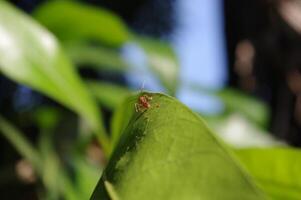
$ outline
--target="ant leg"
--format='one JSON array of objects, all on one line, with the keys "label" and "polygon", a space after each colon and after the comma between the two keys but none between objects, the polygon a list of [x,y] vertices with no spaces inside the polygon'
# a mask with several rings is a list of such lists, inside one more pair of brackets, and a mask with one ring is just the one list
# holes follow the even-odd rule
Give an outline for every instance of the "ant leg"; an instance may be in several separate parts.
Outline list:
[{"label": "ant leg", "polygon": [[137,103],[135,103],[135,111],[138,112],[139,112],[143,111],[143,107],[144,108],[141,104]]},{"label": "ant leg", "polygon": [[140,93],[142,93],[144,89],[145,81],[144,79],[140,89]]},{"label": "ant leg", "polygon": [[146,95],[142,95],[146,98],[144,99],[151,100],[152,100],[152,96],[149,96],[145,94]]},{"label": "ant leg", "polygon": [[135,111],[138,112],[139,112],[139,108],[138,103],[133,104],[135,105]]}]

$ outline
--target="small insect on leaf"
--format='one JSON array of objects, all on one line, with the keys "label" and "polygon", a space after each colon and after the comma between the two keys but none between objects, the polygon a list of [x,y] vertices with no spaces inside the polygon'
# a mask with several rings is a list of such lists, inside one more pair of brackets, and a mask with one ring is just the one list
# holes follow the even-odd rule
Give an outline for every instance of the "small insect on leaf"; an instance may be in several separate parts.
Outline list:
[{"label": "small insect on leaf", "polygon": [[146,110],[151,107],[150,101],[152,100],[152,97],[145,94],[141,96],[138,99],[138,103],[135,103],[135,108],[136,112],[142,112]]}]

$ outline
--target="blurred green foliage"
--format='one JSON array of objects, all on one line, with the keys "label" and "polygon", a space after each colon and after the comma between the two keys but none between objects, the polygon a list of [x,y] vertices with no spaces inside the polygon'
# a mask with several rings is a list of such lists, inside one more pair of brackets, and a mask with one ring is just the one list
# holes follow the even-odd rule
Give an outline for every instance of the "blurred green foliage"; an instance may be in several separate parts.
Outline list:
[{"label": "blurred green foliage", "polygon": [[[299,189],[301,184],[295,179],[301,175],[297,169],[299,160],[294,159],[300,155],[299,149],[288,148],[284,149],[272,148],[233,149],[225,146],[216,138],[201,119],[173,98],[159,94],[154,95],[150,110],[136,113],[134,107],[139,101],[131,88],[102,81],[84,80],[78,74],[78,67],[89,67],[96,72],[126,73],[134,69],[123,57],[121,53],[124,44],[133,43],[144,51],[147,62],[146,68],[158,79],[168,94],[175,95],[180,84],[179,77],[179,63],[171,45],[160,40],[138,35],[131,31],[118,16],[109,11],[74,1],[47,1],[35,10],[32,17],[25,14],[4,1],[0,1],[0,74],[20,84],[25,85],[56,101],[64,107],[78,114],[79,119],[70,122],[65,110],[59,107],[42,106],[33,113],[32,119],[40,130],[35,144],[31,143],[23,133],[0,115],[0,132],[26,160],[30,162],[44,188],[40,195],[41,199],[62,199],[73,200],[89,198],[108,160],[110,161],[100,182],[101,188],[95,189],[95,194],[108,195],[112,198],[139,199],[140,195],[151,193],[162,199],[169,199],[171,194],[178,198],[194,197],[207,194],[208,199],[234,199],[243,195],[248,199],[263,199],[264,195],[255,187],[256,183],[271,199],[300,199]],[[197,86],[196,93],[201,91],[220,98],[226,108],[216,116],[206,118],[216,124],[225,121],[234,113],[238,113],[261,130],[266,130],[269,117],[267,106],[258,100],[228,88],[216,92]],[[63,151],[58,144],[70,131],[74,137],[65,144]],[[113,114],[111,121],[104,118],[101,109],[109,109]],[[159,166],[162,160],[174,159],[169,165]],[[124,156],[123,163],[118,174],[115,167]],[[172,182],[173,194],[165,187]],[[233,151],[245,167],[246,172],[234,156]],[[136,184],[141,184],[141,192],[135,189]],[[109,121],[109,128],[105,128],[105,121]],[[73,130],[66,130],[66,126],[71,125]],[[147,131],[151,134],[141,136]],[[154,197],[147,194],[148,199]]]},{"label": "blurred green foliage", "polygon": [[233,89],[228,88],[218,92],[217,95],[223,101],[227,112],[231,113],[236,112],[241,114],[245,116],[251,121],[261,127],[266,128],[268,127],[269,111],[266,105],[262,102],[258,101],[258,100],[251,96],[246,95]]},{"label": "blurred green foliage", "polygon": [[66,51],[70,57],[71,59],[77,66],[82,67],[88,66],[90,67],[94,67],[96,71],[97,70],[109,71],[118,72],[124,72],[130,69],[127,63],[122,57],[117,50],[105,47],[99,46],[94,46],[86,44],[76,44],[74,41],[73,43],[67,44],[65,46]]},{"label": "blurred green foliage", "polygon": [[120,86],[104,82],[96,81],[88,81],[87,84],[91,91],[99,101],[102,105],[112,110],[116,109],[124,100],[127,97],[132,93],[133,93],[130,89]]},{"label": "blurred green foliage", "polygon": [[106,45],[116,46],[120,46],[124,43],[129,40],[130,32],[120,18],[116,16],[112,13],[110,11],[99,8],[96,8],[92,6],[84,5],[74,1],[49,1],[38,8],[33,14],[33,15],[39,22],[45,26],[59,38],[64,41],[92,40],[100,42]]},{"label": "blurred green foliage", "polygon": [[0,35],[1,39],[0,54],[0,69],[3,74],[20,83],[24,84],[41,92],[51,97],[71,109],[79,113],[89,124],[93,130],[97,133],[104,148],[109,152],[109,142],[105,130],[101,121],[101,113],[97,111],[97,106],[95,101],[88,92],[85,85],[79,77],[72,64],[60,47],[55,37],[30,18],[4,2],[0,2]]}]

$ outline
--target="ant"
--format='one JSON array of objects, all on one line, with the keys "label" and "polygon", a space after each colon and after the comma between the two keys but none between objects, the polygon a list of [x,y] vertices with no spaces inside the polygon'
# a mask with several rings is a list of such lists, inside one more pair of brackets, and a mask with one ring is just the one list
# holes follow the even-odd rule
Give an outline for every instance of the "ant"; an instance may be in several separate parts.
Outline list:
[{"label": "ant", "polygon": [[[138,103],[135,103],[135,108],[136,112],[141,112],[151,107],[150,103],[148,102],[152,100],[152,97],[145,94],[141,96],[138,99]],[[144,87],[144,83],[146,82],[143,82],[140,92],[142,92],[142,91]]]},{"label": "ant", "polygon": [[145,94],[141,96],[138,99],[138,103],[135,103],[135,108],[136,112],[140,112],[145,110],[151,107],[150,103],[148,102],[152,100],[152,97],[149,96]]}]

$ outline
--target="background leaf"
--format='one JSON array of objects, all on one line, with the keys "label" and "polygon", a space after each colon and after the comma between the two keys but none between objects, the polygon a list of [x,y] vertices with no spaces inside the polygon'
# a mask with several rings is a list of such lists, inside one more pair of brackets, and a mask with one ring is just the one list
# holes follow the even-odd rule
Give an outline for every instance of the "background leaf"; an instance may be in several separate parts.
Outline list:
[{"label": "background leaf", "polygon": [[37,90],[51,97],[71,109],[79,113],[89,124],[92,128],[98,132],[103,144],[104,148],[109,149],[108,144],[108,140],[101,122],[101,117],[94,99],[93,100],[70,62],[62,51],[53,35],[40,26],[29,17],[15,9],[4,1],[0,1],[0,71],[11,79]]},{"label": "background leaf", "polygon": [[129,69],[127,64],[120,55],[118,51],[100,46],[94,46],[86,44],[70,43],[72,44],[65,45],[65,48],[68,54],[73,62],[81,67],[86,67],[88,66],[96,69],[110,71],[120,72],[124,72]]},{"label": "background leaf", "polygon": [[[222,144],[218,141],[200,118],[179,102],[173,98],[160,94],[145,93],[152,98],[150,108],[144,111],[134,114],[125,131],[124,131],[112,157],[92,197],[93,200],[100,199],[109,199],[104,184],[105,181],[110,182],[115,189],[120,198],[126,200],[147,199],[208,199],[212,200],[217,199],[245,199],[255,199],[253,200],[265,199],[264,195],[256,188],[248,175],[244,172]],[[129,102],[128,107],[134,110],[134,105],[137,101],[137,96]]]},{"label": "background leaf", "polygon": [[[97,47],[85,44],[83,42],[92,41],[96,41],[107,46],[114,47],[120,47],[126,42],[134,42],[141,46],[145,51],[147,59],[147,63],[169,94],[175,94],[178,83],[179,64],[174,51],[168,43],[161,41],[145,37],[141,37],[130,33],[126,26],[119,17],[105,10],[87,5],[69,1],[52,1],[44,4],[37,9],[34,14],[35,18],[47,27],[65,43],[69,43],[66,48],[74,62],[78,64],[89,64],[98,68],[123,71],[130,70],[126,63],[120,55],[116,54],[116,48],[114,50],[98,46]],[[71,41],[82,42],[82,46],[76,47]]]},{"label": "background leaf", "polygon": [[217,92],[217,96],[221,98],[222,102],[223,101],[228,112],[236,112],[240,113],[245,116],[250,120],[254,122],[261,127],[267,127],[269,117],[269,113],[268,106],[264,103],[255,98],[251,96],[246,95],[241,92],[238,91],[230,88]]},{"label": "background leaf", "polygon": [[286,145],[286,143],[268,132],[260,127],[240,113],[236,112],[215,116],[205,116],[206,121],[219,137],[223,139],[226,143],[234,147],[240,148],[243,147],[253,147],[282,146]]},{"label": "background leaf", "polygon": [[40,147],[42,147],[41,151],[38,151],[27,139],[22,132],[21,132],[6,120],[0,116],[0,132],[15,148],[21,155],[31,163],[34,168],[35,172],[41,177],[42,181],[46,187],[48,194],[46,194],[48,197],[55,198],[57,197],[59,191],[68,199],[72,200],[76,200],[80,199],[76,193],[73,186],[69,179],[66,175],[63,168],[61,168],[58,158],[51,147],[50,140],[46,137],[50,135],[43,135],[40,139]]},{"label": "background leaf", "polygon": [[129,96],[132,92],[130,89],[114,84],[104,82],[96,81],[88,81],[87,83],[90,89],[92,94],[94,94],[94,95],[102,105],[113,110],[121,104],[127,96]]},{"label": "background leaf", "polygon": [[32,15],[62,40],[66,41],[75,40],[92,40],[100,42],[109,45],[115,46],[119,46],[128,40],[130,34],[125,25],[118,16],[109,11],[80,3],[73,1],[48,1],[39,7]]},{"label": "background leaf", "polygon": [[257,148],[239,149],[235,151],[240,160],[257,181],[265,192],[273,199],[278,200],[295,200],[300,199],[301,195],[301,176],[300,172],[301,166],[301,150],[299,149],[286,147],[278,148]]},{"label": "background leaf", "polygon": [[86,162],[84,158],[74,159],[76,171],[76,177],[77,189],[80,190],[80,191],[83,196],[81,199],[89,199],[90,196],[93,191],[93,189],[97,183],[97,182],[99,178],[98,178],[101,174],[102,170],[101,167],[97,167],[92,165],[87,162]]},{"label": "background leaf", "polygon": [[0,132],[14,147],[17,151],[33,165],[35,166],[37,170],[41,171],[42,169],[41,158],[39,154],[32,144],[28,141],[26,137],[17,129],[1,116],[0,117]]},{"label": "background leaf", "polygon": [[192,83],[193,84],[189,84],[189,87],[196,92],[210,95],[219,97],[224,104],[225,109],[222,114],[225,115],[237,113],[243,116],[252,122],[260,128],[267,128],[270,116],[270,111],[267,105],[262,101],[250,95],[248,95],[239,90],[231,88],[226,88],[219,90],[213,90],[209,88],[196,84]]}]

